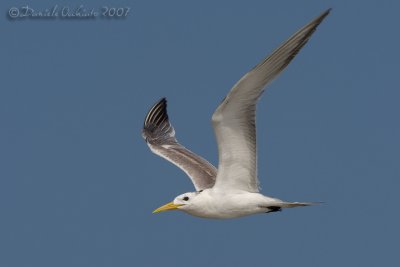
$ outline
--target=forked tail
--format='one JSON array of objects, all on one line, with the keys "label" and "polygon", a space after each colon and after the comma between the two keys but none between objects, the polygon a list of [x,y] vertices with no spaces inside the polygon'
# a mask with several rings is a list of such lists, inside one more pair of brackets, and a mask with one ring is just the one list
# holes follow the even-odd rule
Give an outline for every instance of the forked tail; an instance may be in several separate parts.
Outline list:
[{"label": "forked tail", "polygon": [[279,206],[283,208],[291,208],[305,206],[309,206],[322,204],[324,202],[281,202],[283,203],[279,203]]}]

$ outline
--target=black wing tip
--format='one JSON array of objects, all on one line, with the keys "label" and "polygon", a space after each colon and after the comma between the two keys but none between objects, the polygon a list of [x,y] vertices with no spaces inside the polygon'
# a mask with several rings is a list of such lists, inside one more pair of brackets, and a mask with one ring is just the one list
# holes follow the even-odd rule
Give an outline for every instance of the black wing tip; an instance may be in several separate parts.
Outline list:
[{"label": "black wing tip", "polygon": [[322,12],[320,16],[323,17],[327,16],[330,12],[331,12],[332,8],[327,8],[326,10]]},{"label": "black wing tip", "polygon": [[330,13],[332,9],[333,8],[329,8],[323,12],[318,16],[311,22],[306,26],[305,25],[305,29],[307,26],[311,26],[311,32],[310,30],[311,35],[315,30],[322,22]]},{"label": "black wing tip", "polygon": [[332,9],[333,8],[329,8],[326,10],[315,19],[315,22],[318,24],[320,24],[325,18],[326,17],[329,15]]},{"label": "black wing tip", "polygon": [[332,9],[333,8],[329,8],[323,12],[317,17],[312,21],[301,29],[300,28],[299,32],[303,30],[307,29],[305,35],[299,43],[299,45],[295,50],[293,55],[291,56],[294,57],[308,41],[311,37],[314,32],[315,32],[317,28],[322,22],[330,13]]},{"label": "black wing tip", "polygon": [[325,16],[329,14],[332,10],[332,8],[328,8],[328,9],[324,11],[322,15]]},{"label": "black wing tip", "polygon": [[144,123],[144,128],[148,128],[150,125],[154,126],[158,126],[165,122],[168,122],[167,105],[167,101],[166,97],[163,97],[155,103],[149,111],[146,116]]},{"label": "black wing tip", "polygon": [[163,103],[165,106],[167,104],[167,100],[166,97],[162,97],[155,105],[161,103]]}]

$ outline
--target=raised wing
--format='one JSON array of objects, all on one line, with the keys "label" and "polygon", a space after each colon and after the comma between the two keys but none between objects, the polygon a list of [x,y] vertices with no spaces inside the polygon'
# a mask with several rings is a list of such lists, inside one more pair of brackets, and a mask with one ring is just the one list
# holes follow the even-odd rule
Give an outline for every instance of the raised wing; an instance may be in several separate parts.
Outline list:
[{"label": "raised wing", "polygon": [[266,85],[280,74],[283,69],[287,66],[300,50],[307,42],[317,27],[329,13],[329,9],[299,30],[270,55],[263,60],[249,72],[242,77],[234,86],[213,114],[212,121],[218,144],[219,158],[219,165],[217,178],[215,188],[246,190],[250,192],[258,192],[257,164],[256,151],[256,135],[255,122],[256,104]]},{"label": "raised wing", "polygon": [[192,181],[197,191],[212,187],[214,185],[217,172],[216,168],[206,160],[187,149],[183,146],[179,144],[175,137],[175,131],[169,121],[167,111],[167,102],[165,98],[161,98],[150,110],[145,118],[144,125],[142,132],[142,136],[146,141],[152,152],[160,156],[174,164],[186,173]]}]

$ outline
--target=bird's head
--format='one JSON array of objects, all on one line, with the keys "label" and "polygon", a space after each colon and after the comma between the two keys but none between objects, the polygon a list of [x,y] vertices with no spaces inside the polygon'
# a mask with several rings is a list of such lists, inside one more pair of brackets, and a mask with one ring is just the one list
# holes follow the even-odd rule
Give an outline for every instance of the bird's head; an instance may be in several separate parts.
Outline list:
[{"label": "bird's head", "polygon": [[185,210],[190,209],[190,207],[194,205],[193,203],[195,199],[199,194],[201,192],[190,192],[179,195],[173,201],[166,204],[160,207],[153,211],[153,213],[156,213],[164,211],[180,209],[178,210]]}]

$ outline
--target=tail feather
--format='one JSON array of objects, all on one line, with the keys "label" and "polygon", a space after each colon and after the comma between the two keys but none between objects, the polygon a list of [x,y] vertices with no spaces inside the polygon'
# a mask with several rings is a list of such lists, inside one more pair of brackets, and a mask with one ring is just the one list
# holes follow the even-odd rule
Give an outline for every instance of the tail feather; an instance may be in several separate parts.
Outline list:
[{"label": "tail feather", "polygon": [[322,202],[281,202],[283,203],[279,203],[278,205],[283,208],[291,208],[305,206],[309,206],[322,204]]}]

